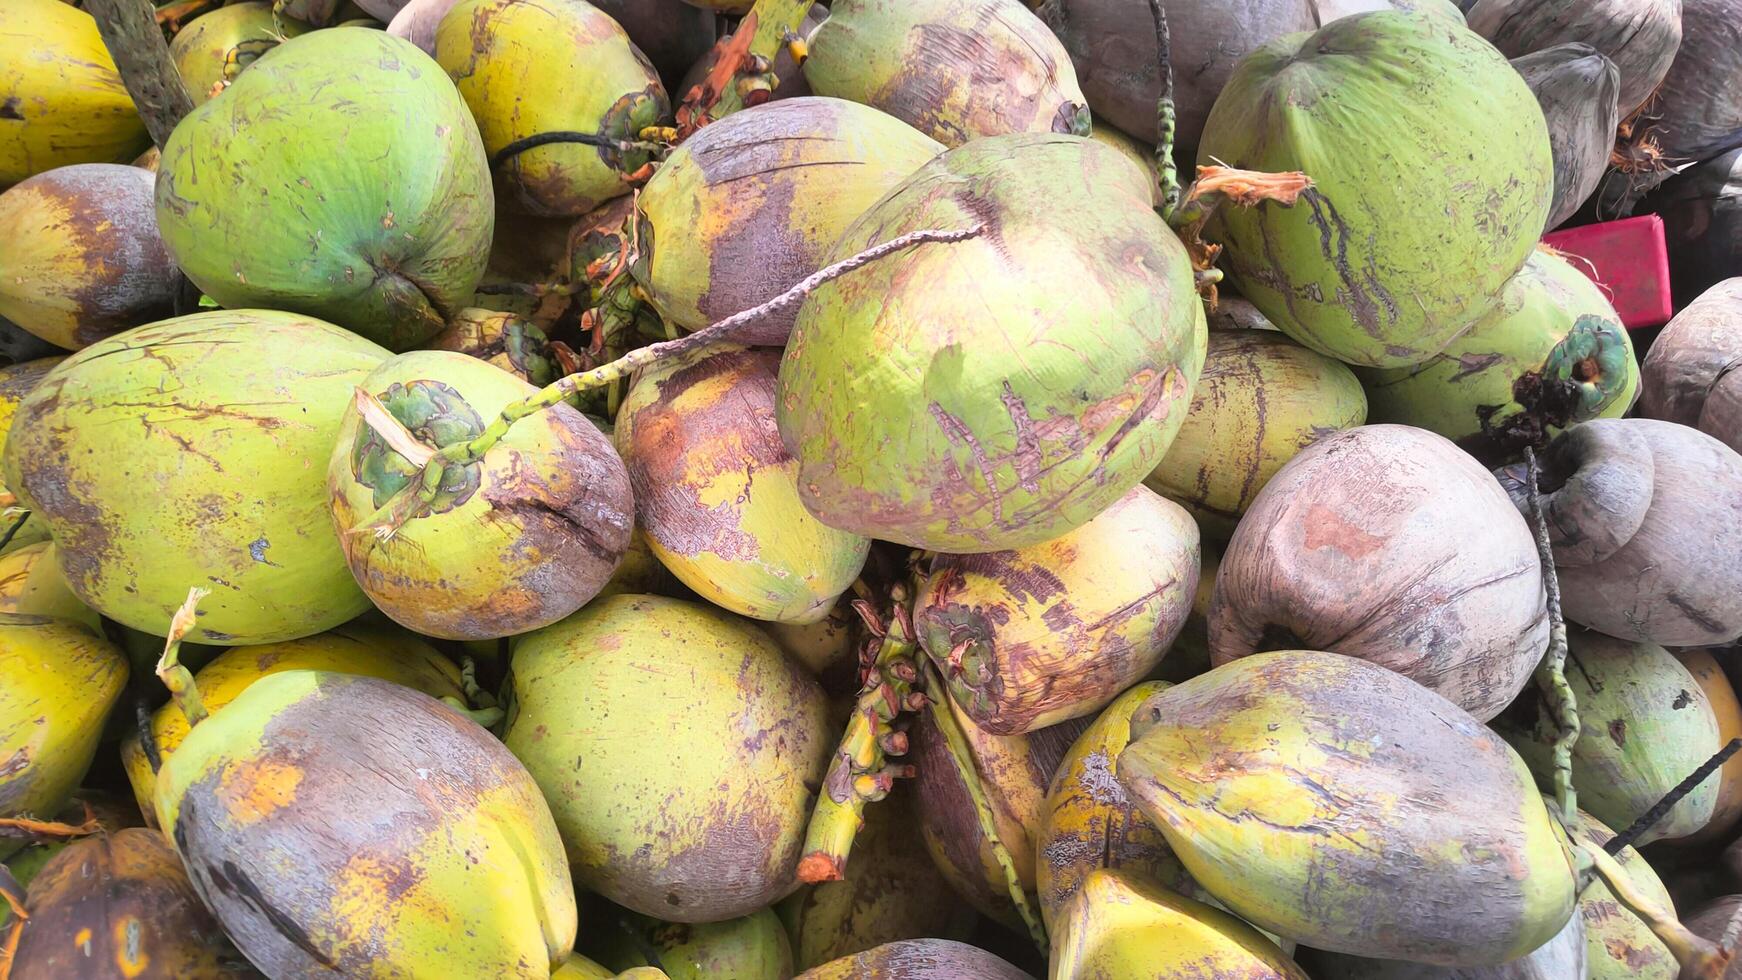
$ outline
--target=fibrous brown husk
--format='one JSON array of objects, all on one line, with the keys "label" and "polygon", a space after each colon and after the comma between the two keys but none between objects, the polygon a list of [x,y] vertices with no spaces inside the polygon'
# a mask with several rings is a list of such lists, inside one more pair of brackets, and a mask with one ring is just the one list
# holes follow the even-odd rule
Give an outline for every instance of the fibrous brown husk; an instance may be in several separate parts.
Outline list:
[{"label": "fibrous brown husk", "polygon": [[[1705,161],[1742,145],[1742,0],[1681,0],[1682,41],[1671,66],[1654,98],[1650,100],[1632,128],[1635,143],[1649,139],[1669,166]],[[1571,0],[1575,3],[1586,3],[1590,0]]]},{"label": "fibrous brown husk", "polygon": [[1365,659],[1409,676],[1484,720],[1492,718],[1519,693],[1538,663],[1549,637],[1537,550],[1526,522],[1509,508],[1505,493],[1477,462],[1448,440],[1425,430],[1399,425],[1369,425],[1326,436],[1284,465],[1248,509],[1222,558],[1209,615],[1211,654],[1216,665],[1268,650],[1308,647]]},{"label": "fibrous brown husk", "polygon": [[1618,101],[1622,117],[1629,115],[1649,98],[1669,71],[1683,38],[1682,0],[1481,0],[1468,8],[1468,27],[1485,37],[1511,59],[1571,42],[1589,45],[1614,63],[1619,75]]},{"label": "fibrous brown husk", "polygon": [[[1093,115],[1151,144],[1158,140],[1157,102],[1160,92],[1159,60],[1148,0],[1046,0],[1036,11],[1068,50]],[[1169,25],[1176,119],[1176,153],[1180,159],[1192,159],[1211,108],[1240,58],[1274,37],[1319,26],[1311,0],[1167,0],[1163,5]]]},{"label": "fibrous brown husk", "polygon": [[1655,339],[1642,366],[1642,390],[1638,414],[1697,428],[1742,453],[1742,278],[1731,278],[1710,289],[1676,315]]},{"label": "fibrous brown husk", "polygon": [[1738,148],[1670,178],[1642,201],[1637,211],[1658,214],[1664,222],[1675,299],[1678,306],[1689,304],[1708,288],[1742,270],[1742,148]]},{"label": "fibrous brown husk", "polygon": [[1524,55],[1511,61],[1537,97],[1547,120],[1555,173],[1555,194],[1546,228],[1553,229],[1571,217],[1597,188],[1609,163],[1619,116],[1618,106],[1619,72],[1613,61],[1587,44],[1567,43]]},{"label": "fibrous brown husk", "polygon": [[[1674,423],[1636,418],[1595,420],[1575,426],[1557,438],[1542,455],[1541,491],[1567,619],[1619,638],[1675,646],[1723,645],[1742,637],[1742,456],[1706,433]],[[1520,511],[1528,512],[1523,467],[1516,465],[1497,472]]]}]

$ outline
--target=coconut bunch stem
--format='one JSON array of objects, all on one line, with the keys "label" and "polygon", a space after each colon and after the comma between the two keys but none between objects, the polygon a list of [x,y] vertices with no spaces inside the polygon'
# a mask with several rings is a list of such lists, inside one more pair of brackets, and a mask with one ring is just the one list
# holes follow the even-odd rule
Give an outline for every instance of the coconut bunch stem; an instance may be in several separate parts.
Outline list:
[{"label": "coconut bunch stem", "polygon": [[[1049,954],[1049,945],[1043,922],[1035,908],[1029,902],[1012,857],[999,832],[992,807],[979,774],[969,742],[954,714],[954,707],[946,694],[929,702],[932,719],[945,738],[949,755],[975,809],[981,831],[1004,875],[1009,897],[1016,908],[1037,948],[1043,956]],[[948,688],[934,666],[927,661],[927,675],[935,690],[947,692]]]},{"label": "coconut bunch stem", "polygon": [[1684,926],[1675,916],[1637,888],[1631,877],[1615,858],[1602,849],[1582,841],[1576,846],[1582,857],[1590,862],[1597,876],[1601,878],[1619,902],[1648,926],[1654,934],[1671,952],[1681,967],[1678,977],[1682,980],[1721,980],[1734,956],[1734,950],[1698,936]]},{"label": "coconut bunch stem", "polygon": [[191,728],[209,716],[191,672],[179,662],[179,647],[186,634],[194,626],[198,602],[209,594],[209,590],[195,587],[190,589],[187,598],[172,618],[163,653],[155,669],[156,674],[169,690],[172,698]]},{"label": "coconut bunch stem", "polygon": [[961,242],[978,236],[984,229],[979,225],[961,230],[928,229],[912,232],[878,244],[813,273],[778,296],[683,337],[634,350],[612,362],[559,379],[532,395],[504,407],[498,417],[473,439],[436,449],[425,446],[383,409],[374,412],[365,404],[374,400],[365,393],[357,401],[365,422],[404,458],[422,469],[421,477],[405,487],[352,533],[371,533],[381,540],[390,539],[408,521],[427,512],[442,485],[447,466],[466,466],[480,461],[521,419],[557,405],[578,392],[610,384],[654,363],[715,345],[735,343],[740,331],[768,316],[793,308],[818,287],[879,259],[920,244]]},{"label": "coconut bunch stem", "polygon": [[1545,515],[1539,488],[1539,465],[1533,449],[1526,447],[1527,484],[1532,525],[1539,555],[1546,595],[1546,609],[1550,624],[1550,640],[1548,649],[1534,674],[1535,681],[1546,700],[1556,725],[1553,759],[1555,798],[1563,823],[1577,817],[1576,792],[1573,783],[1572,754],[1581,731],[1576,698],[1566,678],[1565,667],[1568,654],[1568,633],[1562,610],[1560,589]]},{"label": "coconut bunch stem", "polygon": [[827,772],[808,829],[798,872],[799,880],[809,883],[843,880],[847,859],[862,823],[865,806],[886,796],[895,778],[911,775],[911,767],[890,765],[888,758],[907,753],[907,734],[894,730],[894,722],[904,713],[917,710],[927,697],[917,687],[920,676],[916,661],[917,641],[907,606],[910,591],[901,582],[892,587],[890,615],[885,619],[874,614],[864,599],[852,603],[865,620],[876,645],[875,653],[861,671],[862,683],[850,719]]},{"label": "coconut bunch stem", "polygon": [[777,82],[770,66],[783,47],[792,51],[795,62],[802,64],[808,52],[799,30],[812,5],[811,0],[757,0],[749,13],[745,15],[707,77],[685,94],[677,113],[677,135],[680,140],[706,125],[742,109],[766,101]]},{"label": "coconut bunch stem", "polygon": [[71,824],[55,821],[44,821],[21,817],[0,820],[0,838],[23,838],[33,841],[49,839],[60,839],[69,840],[91,835],[102,829],[88,802],[83,804],[84,820],[78,824]]},{"label": "coconut bunch stem", "polygon": [[1158,65],[1161,84],[1157,105],[1158,139],[1155,151],[1159,186],[1160,214],[1172,225],[1174,212],[1179,205],[1181,194],[1174,155],[1176,132],[1176,109],[1174,99],[1174,82],[1171,67],[1171,36],[1166,14],[1160,0],[1148,0],[1157,43]]},{"label": "coconut bunch stem", "polygon": [[11,969],[25,922],[29,918],[25,906],[26,892],[5,865],[0,864],[0,899],[4,900],[11,913],[11,917],[5,936],[0,942],[0,980],[6,980],[10,977]]}]

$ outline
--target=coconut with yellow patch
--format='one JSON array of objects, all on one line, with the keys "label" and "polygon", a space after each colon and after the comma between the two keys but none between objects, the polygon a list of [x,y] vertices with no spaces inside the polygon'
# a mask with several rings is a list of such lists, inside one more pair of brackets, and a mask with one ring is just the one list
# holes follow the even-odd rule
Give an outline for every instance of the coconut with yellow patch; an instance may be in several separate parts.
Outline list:
[{"label": "coconut with yellow patch", "polygon": [[1134,871],[1099,869],[1090,872],[1059,912],[1051,937],[1051,980],[1100,980],[1111,977],[1238,977],[1244,980],[1308,980],[1307,974],[1264,935],[1228,913],[1174,893]]},{"label": "coconut with yellow patch", "polygon": [[[291,670],[314,670],[374,677],[410,688],[441,700],[465,698],[459,669],[422,639],[396,628],[353,622],[314,636],[259,646],[233,648],[218,655],[194,674],[206,711],[217,714],[259,678]],[[154,803],[156,782],[153,764],[136,730],[124,739],[120,749],[123,766],[148,824],[155,825]],[[190,731],[187,719],[173,703],[158,708],[151,718],[152,747],[161,759],[173,755]]]},{"label": "coconut with yellow patch", "polygon": [[194,104],[198,105],[217,95],[247,67],[282,41],[306,32],[310,26],[288,16],[276,16],[271,2],[249,2],[233,3],[202,14],[181,28],[170,40],[171,58]]},{"label": "coconut with yellow patch", "polygon": [[1199,530],[1186,510],[1139,485],[1085,524],[1057,538],[1016,550],[935,557],[914,601],[913,618],[920,642],[948,684],[951,699],[980,727],[993,734],[1014,734],[1093,714],[1154,669],[1182,628],[1198,585]]},{"label": "coconut with yellow patch", "polygon": [[1323,435],[1366,423],[1367,399],[1354,373],[1340,362],[1308,349],[1273,330],[1211,330],[1204,366],[1183,424],[1166,454],[1145,481],[1151,489],[1185,506],[1208,534],[1226,539],[1255,497],[1286,462]]},{"label": "coconut with yellow patch", "polygon": [[816,94],[854,100],[887,112],[952,148],[977,138],[1018,132],[1090,135],[1090,113],[1068,53],[1047,26],[1019,0],[835,0],[829,17],[811,36],[809,56],[803,65],[806,79]]},{"label": "coconut with yellow patch", "polygon": [[448,465],[433,500],[425,504],[418,495],[425,465],[437,451],[474,439],[510,405],[536,392],[528,382],[481,360],[452,351],[415,351],[389,359],[360,383],[329,450],[327,474],[332,525],[355,580],[380,610],[417,633],[454,640],[492,639],[534,630],[564,618],[596,595],[609,579],[629,544],[634,513],[627,472],[608,439],[584,416],[564,403],[522,419],[476,463]]},{"label": "coconut with yellow patch", "polygon": [[0,554],[0,612],[50,617],[73,621],[101,636],[101,618],[73,594],[61,575],[52,543],[44,541]]},{"label": "coconut with yellow patch", "polygon": [[[701,129],[672,152],[637,198],[638,248],[633,273],[663,318],[693,331],[774,298],[823,266],[825,257],[848,226],[895,186],[942,151],[943,145],[894,117],[868,106],[835,98],[802,97],[751,107]],[[796,309],[762,317],[745,342],[780,346],[791,331]]]},{"label": "coconut with yellow patch", "polygon": [[146,325],[89,346],[60,364],[19,406],[6,444],[5,481],[25,506],[43,517],[55,539],[57,563],[72,592],[98,612],[134,629],[163,636],[191,581],[211,585],[193,640],[248,645],[311,635],[346,622],[368,608],[326,518],[325,480],[318,461],[329,455],[354,386],[388,355],[385,350],[350,332],[306,316],[257,310],[207,312]]},{"label": "coconut with yellow patch", "polygon": [[1119,756],[1116,776],[1198,883],[1247,922],[1314,948],[1449,966],[1491,966],[1527,954],[1561,931],[1575,907],[1575,873],[1565,837],[1538,795],[1531,772],[1503,740],[1455,704],[1393,671],[1356,658],[1311,651],[1287,651],[1244,657],[1157,694],[1153,721]]},{"label": "coconut with yellow patch", "polygon": [[11,980],[53,980],[74,977],[126,980],[224,980],[238,976],[238,955],[213,916],[200,901],[172,845],[155,830],[135,827],[93,835],[69,844],[41,869],[29,886],[26,903],[28,913],[11,966]]},{"label": "coconut with yellow patch", "polygon": [[513,650],[504,742],[528,767],[550,802],[578,883],[620,905],[671,922],[708,922],[746,915],[792,892],[815,787],[822,781],[831,744],[826,704],[819,684],[752,624],[702,604],[651,596],[617,595],[595,602],[560,623],[518,639]]},{"label": "coconut with yellow patch", "polygon": [[[6,613],[0,615],[0,683],[0,818],[30,817],[44,819],[57,814],[84,777],[94,759],[105,722],[127,682],[129,667],[125,656],[111,643],[81,626],[68,621]],[[0,859],[17,850],[21,841],[0,839]]]},{"label": "coconut with yellow patch", "polygon": [[66,349],[78,349],[121,330],[172,315],[180,273],[157,229],[153,196],[155,181],[153,173],[122,164],[92,163],[57,168],[31,177],[0,194],[0,239],[8,244],[0,254],[0,314],[34,335]]},{"label": "coconut with yellow patch", "polygon": [[[1674,650],[1673,655],[1689,672],[1699,685],[1718,723],[1720,744],[1725,745],[1742,735],[1742,705],[1732,684],[1711,650]],[[1712,816],[1701,830],[1679,839],[1679,843],[1691,846],[1715,844],[1732,838],[1735,827],[1742,818],[1742,754],[1725,762],[1717,774],[1717,799]]]},{"label": "coconut with yellow patch", "polygon": [[137,155],[149,143],[146,132],[91,15],[57,0],[10,0],[0,7],[0,101],[0,189],[56,167],[87,162],[122,163]]},{"label": "coconut with yellow patch", "polygon": [[[470,109],[492,161],[496,185],[519,210],[542,215],[580,215],[632,188],[628,178],[654,159],[647,148],[562,141],[528,147],[505,158],[501,155],[521,141],[548,134],[581,132],[614,141],[638,142],[644,129],[663,124],[671,113],[668,98],[654,69],[614,19],[584,0],[550,0],[531,4],[512,0],[462,0],[447,11],[436,31],[434,57],[452,79]],[[528,80],[539,79],[537,98],[527,98]]]},{"label": "coconut with yellow patch", "polygon": [[666,360],[639,375],[617,415],[614,437],[633,485],[637,521],[656,556],[680,580],[716,606],[757,619],[804,624],[822,621],[860,573],[871,544],[867,538],[823,524],[806,510],[799,496],[797,460],[783,446],[775,421],[774,397],[779,350],[731,348]]},{"label": "coconut with yellow patch", "polygon": [[376,678],[309,670],[269,674],[247,687],[225,710],[200,719],[158,772],[154,803],[158,824],[176,846],[195,889],[248,959],[268,975],[415,974],[437,961],[452,976],[544,978],[570,954],[577,924],[574,891],[551,812],[525,769],[490,733],[453,709],[413,689]]},{"label": "coconut with yellow patch", "polygon": [[[9,432],[17,409],[24,399],[65,357],[41,358],[0,367],[0,447]],[[48,541],[50,536],[45,522],[41,516],[31,513],[12,535],[11,539],[0,552],[4,554],[32,544]],[[18,520],[23,508],[0,510],[0,521],[5,529],[10,529]],[[0,494],[10,492],[0,485]]]}]

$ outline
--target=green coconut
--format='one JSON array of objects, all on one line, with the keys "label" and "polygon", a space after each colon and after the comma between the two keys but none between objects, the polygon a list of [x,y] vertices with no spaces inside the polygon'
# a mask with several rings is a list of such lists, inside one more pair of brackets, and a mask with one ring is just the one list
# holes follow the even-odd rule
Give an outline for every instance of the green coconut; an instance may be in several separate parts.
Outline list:
[{"label": "green coconut", "polygon": [[[523,419],[478,462],[449,469],[433,503],[424,506],[400,494],[421,479],[424,459],[411,460],[362,417],[355,403],[346,411],[330,450],[327,474],[332,522],[352,573],[377,607],[409,629],[435,637],[460,640],[494,639],[544,627],[574,612],[604,588],[628,547],[635,515],[628,474],[609,440],[581,413],[563,403]],[[359,383],[410,434],[417,450],[427,453],[474,438],[510,404],[535,394],[532,385],[499,367],[455,351],[414,351],[388,359]],[[415,509],[389,538],[374,533],[374,521],[409,499]]]},{"label": "green coconut", "polygon": [[1268,202],[1249,209],[1219,208],[1205,236],[1226,245],[1227,268],[1237,288],[1285,332],[1311,348],[1358,366],[1399,367],[1424,362],[1494,306],[1505,283],[1524,264],[1544,226],[1552,200],[1554,176],[1547,126],[1535,96],[1512,66],[1482,38],[1435,16],[1384,10],[1337,19],[1312,34],[1291,34],[1266,44],[1242,61],[1210,114],[1197,159],[1263,172],[1302,171],[1315,183],[1291,209]]},{"label": "green coconut", "polygon": [[[1718,720],[1703,688],[1687,667],[1661,646],[1617,639],[1592,631],[1574,629],[1568,639],[1567,679],[1577,705],[1582,732],[1572,750],[1572,770],[1580,806],[1610,827],[1628,827],[1723,747]],[[1543,786],[1553,784],[1553,755],[1557,726],[1547,705],[1533,691],[1494,721],[1496,728],[1524,758]],[[1709,778],[1693,789],[1638,838],[1641,844],[1687,836],[1701,830],[1714,815],[1720,788],[1719,780]]]},{"label": "green coconut", "polygon": [[1639,367],[1628,332],[1601,287],[1563,257],[1539,248],[1503,288],[1499,305],[1440,352],[1414,367],[1362,371],[1373,421],[1403,423],[1438,432],[1484,459],[1515,454],[1521,441],[1533,441],[1549,429],[1597,418],[1620,418],[1630,408],[1639,391]]},{"label": "green coconut", "polygon": [[586,954],[603,966],[619,971],[655,965],[673,980],[789,980],[794,971],[791,943],[781,922],[772,910],[765,908],[745,916],[711,923],[670,923],[619,908],[588,907],[589,933],[581,942]]},{"label": "green coconut", "polygon": [[1020,132],[1090,134],[1090,113],[1067,51],[1045,24],[1020,0],[834,0],[829,16],[812,35],[804,76],[815,94],[854,100],[883,110],[952,148],[981,137]]},{"label": "green coconut", "polygon": [[[0,444],[10,430],[17,408],[23,401],[64,357],[55,355],[0,367]],[[13,531],[11,540],[0,550],[0,554],[7,554],[31,545],[49,540],[49,532],[43,519],[35,513],[6,515],[0,512],[0,534],[10,529],[24,516],[23,522]]]},{"label": "green coconut", "polygon": [[[749,108],[706,127],[684,142],[662,165],[637,198],[639,247],[633,271],[662,317],[692,331],[773,298],[819,268],[839,236],[883,195],[943,150],[942,145],[894,117],[867,106],[834,98],[802,97]],[[769,315],[756,325],[757,335],[740,337],[744,342],[782,346],[791,330],[793,312]]]},{"label": "green coconut", "polygon": [[1316,949],[1453,966],[1497,965],[1526,954],[1558,934],[1575,908],[1575,875],[1564,837],[1535,789],[1530,771],[1499,737],[1453,703],[1404,677],[1364,660],[1320,652],[1288,651],[1246,657],[1154,695],[1148,723],[1117,759],[1117,779],[1165,837],[1191,876],[1229,909],[1253,924]]},{"label": "green coconut", "polygon": [[414,346],[443,329],[445,318],[467,304],[486,267],[494,216],[485,152],[470,113],[438,65],[410,43],[375,30],[321,30],[286,41],[255,62],[222,97],[199,106],[179,124],[163,149],[156,191],[157,221],[165,243],[187,277],[221,306],[274,308],[322,317],[399,351]]},{"label": "green coconut", "polygon": [[80,600],[112,620],[161,636],[191,587],[210,588],[191,640],[229,644],[263,643],[304,636],[337,626],[369,607],[353,579],[327,516],[325,481],[318,462],[330,453],[354,389],[389,353],[361,337],[307,316],[267,311],[212,311],[151,324],[99,341],[65,360],[19,406],[5,447],[5,482],[50,528],[61,573]]},{"label": "green coconut", "polygon": [[653,159],[645,150],[624,150],[569,141],[538,145],[499,159],[517,141],[550,133],[579,132],[622,141],[638,141],[642,129],[662,124],[671,110],[657,72],[614,19],[585,0],[462,0],[444,15],[435,35],[435,58],[456,84],[477,124],[508,202],[532,214],[581,215],[609,199],[628,193],[632,186],[625,178]]},{"label": "green coconut", "polygon": [[175,34],[170,43],[171,56],[186,88],[196,105],[215,97],[249,65],[283,41],[307,32],[309,27],[299,21],[276,15],[271,2],[244,2],[231,4],[198,16]]},{"label": "green coconut", "polygon": [[800,463],[800,490],[807,508],[826,523],[883,540],[952,553],[993,552],[1043,542],[1080,526],[1142,480],[1162,457],[1182,421],[1204,356],[1207,332],[1188,253],[1153,209],[1149,177],[1116,150],[1083,137],[1017,134],[981,139],[936,157],[855,222],[828,257],[831,262],[916,229],[979,230],[971,240],[915,246],[825,284],[804,300],[781,367],[776,413],[782,437]]},{"label": "green coconut", "polygon": [[791,893],[815,787],[820,786],[831,745],[826,703],[817,682],[750,623],[696,603],[649,596],[617,595],[591,604],[565,621],[518,639],[514,647],[505,742],[534,775],[552,807],[578,883],[621,906],[671,922],[712,922],[749,914]]}]

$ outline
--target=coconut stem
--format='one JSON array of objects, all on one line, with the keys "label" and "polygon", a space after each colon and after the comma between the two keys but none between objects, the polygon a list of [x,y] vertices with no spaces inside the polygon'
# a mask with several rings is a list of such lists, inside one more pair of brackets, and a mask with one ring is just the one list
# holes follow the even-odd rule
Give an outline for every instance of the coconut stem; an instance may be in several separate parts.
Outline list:
[{"label": "coconut stem", "polygon": [[0,551],[8,546],[29,519],[31,512],[26,510],[21,513],[0,537]]},{"label": "coconut stem", "polygon": [[1030,903],[1010,853],[999,834],[994,813],[984,787],[969,743],[954,714],[954,705],[949,701],[948,688],[928,657],[925,664],[930,686],[941,694],[930,702],[931,715],[939,731],[944,735],[949,754],[975,808],[981,831],[1004,875],[1009,896],[1042,955],[1048,955],[1048,938],[1042,921]]},{"label": "coconut stem", "polygon": [[783,46],[790,48],[796,62],[801,64],[808,52],[799,30],[812,5],[812,0],[757,0],[749,13],[744,16],[731,39],[721,50],[714,67],[703,80],[686,94],[677,114],[679,137],[685,137],[702,127],[732,113],[767,100],[777,82],[770,67]]},{"label": "coconut stem", "polygon": [[1527,446],[1525,452],[1527,471],[1527,493],[1546,596],[1546,610],[1550,625],[1550,646],[1535,672],[1535,681],[1545,698],[1556,725],[1556,736],[1553,746],[1555,797],[1563,823],[1577,819],[1577,803],[1572,770],[1572,754],[1581,731],[1576,698],[1566,678],[1565,667],[1568,654],[1568,633],[1562,610],[1561,596],[1544,509],[1538,487],[1539,469],[1535,451]]},{"label": "coconut stem", "polygon": [[161,149],[180,120],[193,110],[193,103],[177,70],[156,17],[156,7],[148,0],[86,0],[84,8],[95,20],[99,33],[117,68],[121,80],[155,144]]},{"label": "coconut stem", "polygon": [[94,834],[102,829],[89,804],[83,802],[84,820],[79,824],[71,824],[55,821],[39,821],[24,817],[0,819],[0,838],[55,839],[74,839]]},{"label": "coconut stem", "polygon": [[[567,375],[530,396],[503,408],[498,418],[474,439],[445,446],[424,464],[421,480],[410,483],[352,533],[372,532],[379,539],[391,538],[407,521],[424,512],[435,499],[448,465],[466,466],[478,462],[521,419],[559,404],[579,391],[609,384],[653,363],[721,343],[733,343],[738,330],[795,306],[820,286],[886,256],[920,244],[961,242],[982,234],[982,225],[964,230],[917,230],[878,244],[811,274],[778,296],[683,337],[637,349],[612,362],[587,371]],[[377,428],[371,424],[390,445],[395,437],[391,427]]]},{"label": "coconut stem", "polygon": [[1172,225],[1174,214],[1180,203],[1181,192],[1174,155],[1176,132],[1176,109],[1174,99],[1174,81],[1171,68],[1171,39],[1168,21],[1160,0],[1148,0],[1157,43],[1158,68],[1160,77],[1160,92],[1157,104],[1158,128],[1158,139],[1155,150],[1160,194],[1160,214]]},{"label": "coconut stem", "polygon": [[4,940],[0,944],[0,980],[6,980],[10,977],[16,951],[25,922],[29,917],[25,907],[26,892],[6,866],[0,863],[0,894],[12,914]]},{"label": "coconut stem", "polygon": [[1631,846],[1675,806],[1715,772],[1742,748],[1742,738],[1734,738],[1662,797],[1659,801],[1606,844],[1605,849],[1610,855],[1615,855],[1625,848]]},{"label": "coconut stem", "polygon": [[1684,980],[1722,980],[1731,958],[1730,952],[1688,930],[1675,916],[1637,888],[1631,877],[1615,858],[1602,849],[1581,841],[1578,848],[1620,903],[1648,926],[1654,934],[1672,953],[1681,967],[1679,977]]},{"label": "coconut stem", "polygon": [[197,603],[209,594],[209,590],[196,587],[190,589],[186,600],[173,616],[163,652],[154,672],[169,690],[172,698],[191,728],[205,719],[208,715],[191,672],[179,663],[179,648],[183,638],[194,625]]},{"label": "coconut stem", "polygon": [[[864,806],[883,797],[896,776],[908,774],[909,767],[889,766],[887,756],[905,751],[892,726],[897,716],[916,707],[916,700],[925,697],[915,689],[919,676],[915,660],[916,642],[905,608],[909,590],[899,582],[891,590],[893,613],[883,631],[876,655],[863,672],[863,682],[851,716],[824,781],[807,830],[804,850],[797,870],[800,881],[811,883],[843,880],[850,851],[862,824]],[[870,607],[855,603],[863,614]]]}]

